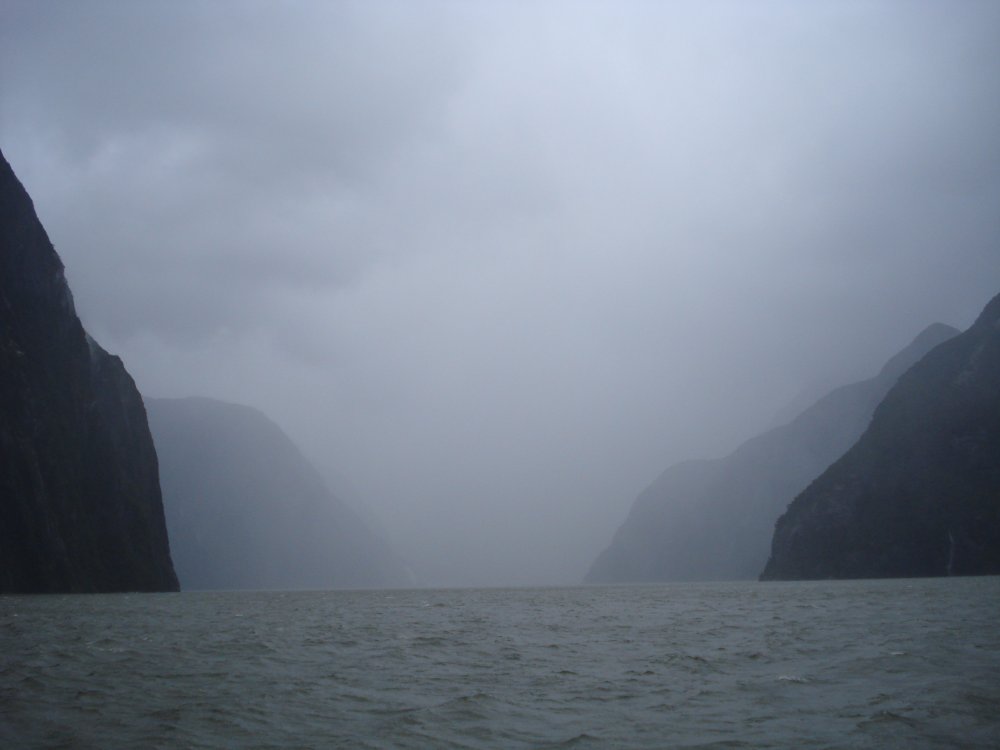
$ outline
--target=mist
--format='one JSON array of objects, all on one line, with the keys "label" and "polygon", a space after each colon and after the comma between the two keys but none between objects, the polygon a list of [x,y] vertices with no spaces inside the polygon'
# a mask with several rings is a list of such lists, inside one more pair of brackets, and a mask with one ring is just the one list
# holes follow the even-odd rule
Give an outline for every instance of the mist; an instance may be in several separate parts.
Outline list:
[{"label": "mist", "polygon": [[759,3],[65,3],[6,2],[0,12],[0,145],[28,190],[62,260],[84,325],[106,348],[122,357],[144,395],[159,397],[207,396],[254,406],[279,424],[347,500],[363,509],[427,585],[513,585],[577,582],[625,516],[632,499],[672,462],[723,455],[773,423],[799,395],[867,378],[926,326],[939,321],[964,329],[1000,286],[1000,8],[989,2]]}]

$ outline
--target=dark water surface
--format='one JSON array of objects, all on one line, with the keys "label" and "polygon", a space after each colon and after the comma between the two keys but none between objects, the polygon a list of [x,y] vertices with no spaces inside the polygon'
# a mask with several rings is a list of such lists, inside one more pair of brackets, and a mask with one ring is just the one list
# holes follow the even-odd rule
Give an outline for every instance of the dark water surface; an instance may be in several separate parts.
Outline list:
[{"label": "dark water surface", "polygon": [[859,748],[1000,747],[1000,578],[855,582],[702,584],[550,589],[212,593],[0,598],[0,747],[129,748],[368,748],[703,747]]}]

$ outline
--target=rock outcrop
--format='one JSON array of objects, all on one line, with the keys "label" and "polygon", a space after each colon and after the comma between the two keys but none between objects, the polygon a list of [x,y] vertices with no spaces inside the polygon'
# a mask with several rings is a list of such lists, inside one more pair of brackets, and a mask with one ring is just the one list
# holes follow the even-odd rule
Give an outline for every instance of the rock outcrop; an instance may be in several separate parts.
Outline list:
[{"label": "rock outcrop", "polygon": [[800,494],[776,523],[772,551],[761,579],[802,579],[934,576],[1000,573],[1000,294],[989,303],[971,329],[937,347],[906,372],[878,406],[868,429],[851,449]]},{"label": "rock outcrop", "polygon": [[609,547],[596,560],[586,577],[587,582],[621,582],[756,579],[767,560],[775,522],[793,498],[855,442],[868,425],[874,409],[904,371],[937,345],[959,333],[949,326],[934,324],[922,332],[913,342],[888,362],[876,377],[834,390],[790,422],[747,441],[731,455],[720,459],[683,462],[669,468],[639,497]]},{"label": "rock outcrop", "polygon": [[141,397],[119,358],[109,355],[86,334],[77,316],[61,262],[36,215],[32,201],[0,153],[0,593],[148,591],[176,590],[178,586],[171,562],[161,500],[156,457]]},{"label": "rock outcrop", "polygon": [[285,433],[263,414],[252,408],[205,398],[147,399],[150,421],[159,456],[165,509],[175,565],[184,589],[321,589],[402,586],[411,583],[400,560],[353,512],[327,489],[326,483]]}]

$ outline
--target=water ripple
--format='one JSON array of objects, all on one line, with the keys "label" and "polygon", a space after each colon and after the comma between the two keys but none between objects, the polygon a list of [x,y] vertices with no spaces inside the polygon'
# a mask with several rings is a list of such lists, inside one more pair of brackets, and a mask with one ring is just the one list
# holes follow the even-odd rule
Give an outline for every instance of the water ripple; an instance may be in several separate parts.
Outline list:
[{"label": "water ripple", "polygon": [[718,584],[558,589],[359,592],[244,592],[156,595],[0,597],[0,747],[133,748],[479,748],[998,747],[1000,737],[1000,578],[788,584]]}]

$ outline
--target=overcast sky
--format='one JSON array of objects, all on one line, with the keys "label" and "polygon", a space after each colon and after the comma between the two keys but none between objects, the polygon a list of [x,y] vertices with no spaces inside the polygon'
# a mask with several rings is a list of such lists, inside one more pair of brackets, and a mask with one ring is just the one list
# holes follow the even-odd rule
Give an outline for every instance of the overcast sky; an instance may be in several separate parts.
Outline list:
[{"label": "overcast sky", "polygon": [[722,454],[767,425],[798,394],[867,377],[930,322],[965,327],[1000,286],[1000,2],[313,2],[6,2],[0,6],[0,146],[29,192],[62,259],[84,324],[106,348],[121,355],[144,393],[155,396],[207,395],[257,406],[384,523],[385,531],[428,583],[471,585],[574,582],[608,541],[634,496],[674,460]]}]

